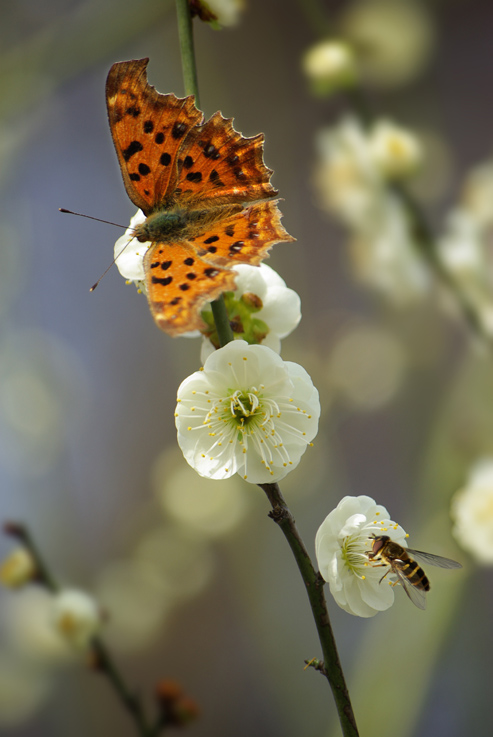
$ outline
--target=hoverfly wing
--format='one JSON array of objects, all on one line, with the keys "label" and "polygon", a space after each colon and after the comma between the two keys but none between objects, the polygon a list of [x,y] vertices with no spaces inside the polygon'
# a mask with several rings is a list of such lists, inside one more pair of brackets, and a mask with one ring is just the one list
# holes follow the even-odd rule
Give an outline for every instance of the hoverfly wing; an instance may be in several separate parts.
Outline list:
[{"label": "hoverfly wing", "polygon": [[422,610],[426,610],[426,598],[425,591],[411,584],[402,572],[397,568],[393,568],[392,572],[397,576],[402,587],[408,597],[414,605]]},{"label": "hoverfly wing", "polygon": [[447,569],[462,568],[461,564],[453,560],[440,556],[408,548],[406,548],[406,552],[412,557],[425,563],[428,564]]}]

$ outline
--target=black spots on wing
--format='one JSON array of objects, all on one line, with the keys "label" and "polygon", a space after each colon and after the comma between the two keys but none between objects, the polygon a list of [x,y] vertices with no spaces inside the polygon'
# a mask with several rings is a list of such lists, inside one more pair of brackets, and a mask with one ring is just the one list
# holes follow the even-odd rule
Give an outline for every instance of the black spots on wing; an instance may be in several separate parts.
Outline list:
[{"label": "black spots on wing", "polygon": [[209,246],[207,249],[208,252],[213,254],[217,252],[217,247],[215,246]]},{"label": "black spots on wing", "polygon": [[164,141],[164,133],[161,131],[157,133],[154,139],[156,144],[161,145]]},{"label": "black spots on wing", "polygon": [[225,228],[224,232],[226,236],[231,237],[234,235],[234,226],[229,226]]},{"label": "black spots on wing", "polygon": [[126,109],[126,114],[131,116],[135,118],[139,116],[141,112],[140,108],[139,108],[135,106],[131,106]]},{"label": "black spots on wing", "polygon": [[147,176],[151,171],[150,167],[148,165],[144,163],[140,163],[138,167],[139,173],[143,176]]},{"label": "black spots on wing", "polygon": [[127,148],[123,150],[123,157],[126,162],[128,162],[132,156],[139,152],[143,150],[142,144],[138,141],[134,140],[129,144]]},{"label": "black spots on wing", "polygon": [[229,249],[230,253],[239,253],[245,245],[244,241],[237,241],[230,245]]},{"label": "black spots on wing", "polygon": [[182,137],[185,133],[187,129],[187,127],[185,123],[176,121],[172,129],[172,134],[173,138],[178,139]]},{"label": "black spots on wing", "polygon": [[204,241],[205,244],[211,244],[219,240],[219,236],[215,235],[211,236]]},{"label": "black spots on wing", "polygon": [[188,279],[192,281],[196,279],[197,277],[197,276],[194,272],[190,272],[186,274],[187,279]]},{"label": "black spots on wing", "polygon": [[211,159],[216,160],[218,159],[220,155],[218,149],[210,142],[208,142],[203,144],[203,150],[204,156]]},{"label": "black spots on wing", "polygon": [[145,188],[144,193],[147,197],[148,196],[150,195],[150,191],[146,189]]},{"label": "black spots on wing", "polygon": [[183,283],[179,285],[179,289],[183,291],[187,291],[190,289],[190,285],[186,283]]},{"label": "black spots on wing", "polygon": [[141,176],[137,173],[131,173],[130,172],[129,177],[131,181],[136,181],[136,182],[140,181]]},{"label": "black spots on wing", "polygon": [[164,277],[159,277],[152,275],[151,280],[152,284],[158,284],[162,286],[167,286],[172,282],[173,278],[172,276]]},{"label": "black spots on wing", "polygon": [[169,304],[172,306],[176,306],[182,299],[179,295],[178,297],[176,297],[172,300],[171,300]]},{"label": "black spots on wing", "polygon": [[193,166],[194,162],[192,157],[189,155],[187,155],[184,160],[183,163],[184,168],[189,169]]},{"label": "black spots on wing", "polygon": [[258,226],[258,222],[257,221],[253,221],[249,223],[249,232],[248,234],[250,239],[258,239],[260,236],[257,230]]},{"label": "black spots on wing", "polygon": [[232,166],[236,165],[238,163],[239,159],[238,155],[235,154],[230,156],[226,159],[228,164],[229,164]]},{"label": "black spots on wing", "polygon": [[170,268],[171,264],[172,266],[172,261],[170,260],[168,261],[163,262],[157,261],[153,262],[150,264],[150,268],[152,269],[156,268],[161,267],[162,270],[165,271]]},{"label": "black spots on wing", "polygon": [[194,264],[194,258],[190,257],[189,257],[185,259],[183,263],[186,265],[190,266]]},{"label": "black spots on wing", "polygon": [[209,267],[204,270],[204,274],[208,277],[210,278],[214,278],[219,272],[217,269]]},{"label": "black spots on wing", "polygon": [[152,133],[154,129],[154,124],[152,120],[146,120],[143,125],[143,129],[145,133]]},{"label": "black spots on wing", "polygon": [[165,153],[162,154],[160,158],[160,162],[163,166],[167,166],[169,165],[171,161],[171,157],[170,154],[165,152]]},{"label": "black spots on wing", "polygon": [[224,186],[224,184],[221,179],[219,174],[218,174],[217,170],[213,169],[210,173],[209,176],[209,180],[213,186],[219,187]]},{"label": "black spots on wing", "polygon": [[198,183],[202,181],[202,173],[200,172],[190,172],[186,175],[186,179],[191,182],[194,182]]}]

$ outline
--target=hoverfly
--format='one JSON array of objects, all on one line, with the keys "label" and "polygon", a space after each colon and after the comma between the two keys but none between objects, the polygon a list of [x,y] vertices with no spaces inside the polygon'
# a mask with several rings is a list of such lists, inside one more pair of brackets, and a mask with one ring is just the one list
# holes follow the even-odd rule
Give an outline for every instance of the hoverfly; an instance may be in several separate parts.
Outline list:
[{"label": "hoverfly", "polygon": [[375,566],[389,566],[389,569],[380,580],[380,582],[390,573],[396,574],[398,580],[393,585],[400,583],[410,600],[419,608],[424,610],[426,606],[425,594],[430,590],[430,583],[424,571],[414,559],[415,557],[433,565],[446,569],[461,568],[461,564],[450,559],[404,547],[394,542],[386,535],[377,536],[373,535],[372,551],[367,554],[370,563],[376,561],[382,561]]}]

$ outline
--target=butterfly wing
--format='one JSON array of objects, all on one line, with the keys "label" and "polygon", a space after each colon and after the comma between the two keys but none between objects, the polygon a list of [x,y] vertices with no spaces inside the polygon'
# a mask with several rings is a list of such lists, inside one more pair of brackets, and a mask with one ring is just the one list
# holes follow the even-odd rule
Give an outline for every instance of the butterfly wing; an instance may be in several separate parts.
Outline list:
[{"label": "butterfly wing", "polygon": [[198,255],[213,265],[230,268],[237,264],[246,263],[257,266],[267,255],[268,251],[273,244],[282,241],[294,241],[281,224],[281,214],[277,206],[277,202],[272,200],[251,205],[213,225],[204,233],[194,238],[193,243]]},{"label": "butterfly wing", "polygon": [[174,94],[161,95],[147,82],[146,69],[149,59],[115,63],[111,68],[106,83],[106,95],[109,123],[127,193],[133,203],[148,216],[152,211],[165,207],[172,197],[176,186],[178,172],[178,154],[187,134],[202,121],[203,115],[195,106],[193,96],[178,99]]},{"label": "butterfly wing", "polygon": [[184,242],[166,243],[154,243],[144,256],[144,265],[149,304],[154,318],[158,326],[170,335],[176,335],[205,327],[199,313],[208,301],[217,298],[222,292],[234,289],[235,275],[231,270],[212,265],[199,256],[192,243]]},{"label": "butterfly wing", "polygon": [[272,197],[278,194],[269,181],[273,171],[265,166],[263,159],[263,133],[249,138],[244,137],[233,128],[232,119],[225,119],[218,111],[204,124],[190,130],[180,150],[180,166],[177,185],[177,201],[193,200],[196,206],[207,203],[211,206],[226,203],[245,203]]}]

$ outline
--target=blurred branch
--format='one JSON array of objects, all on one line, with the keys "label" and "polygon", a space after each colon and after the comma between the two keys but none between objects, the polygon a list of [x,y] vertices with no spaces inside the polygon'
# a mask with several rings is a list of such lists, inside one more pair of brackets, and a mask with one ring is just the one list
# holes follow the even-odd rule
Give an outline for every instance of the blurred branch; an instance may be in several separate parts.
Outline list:
[{"label": "blurred branch", "polygon": [[259,484],[268,497],[273,510],[268,514],[279,526],[283,532],[291,548],[304,582],[321,644],[324,659],[322,664],[318,661],[317,669],[326,677],[332,690],[337,709],[342,730],[344,737],[358,737],[358,731],[348,691],[338,653],[328,613],[327,606],[323,590],[324,582],[321,577],[315,570],[307,550],[296,526],[295,521],[282,495],[277,483],[270,484]]},{"label": "blurred branch", "polygon": [[[130,689],[116,665],[107,647],[101,638],[96,636],[91,639],[90,665],[94,670],[105,675],[112,686],[118,698],[131,717],[135,725],[139,737],[153,737],[161,732],[165,725],[162,714],[158,715],[157,719],[151,724],[147,721],[140,698]],[[52,593],[58,593],[62,588],[51,573],[30,532],[25,525],[15,522],[7,522],[4,526],[5,533],[19,541],[31,555],[36,565],[36,576],[34,581],[47,589]]]},{"label": "blurred branch", "polygon": [[[477,337],[493,348],[492,339],[485,329],[475,305],[457,283],[442,262],[437,252],[434,233],[429,223],[425,212],[421,205],[402,184],[387,185],[399,199],[405,210],[413,237],[412,241],[416,249],[438,281],[452,296],[468,326]],[[340,93],[347,106],[364,128],[368,128],[375,120],[376,116],[369,101],[365,89],[361,83],[355,82],[352,86],[345,89]],[[328,35],[329,29],[327,10],[320,0],[309,0],[309,4],[300,3],[306,22],[320,38]],[[331,28],[335,28],[333,35],[337,36],[337,25],[332,24]],[[312,22],[316,17],[317,23]]]}]

